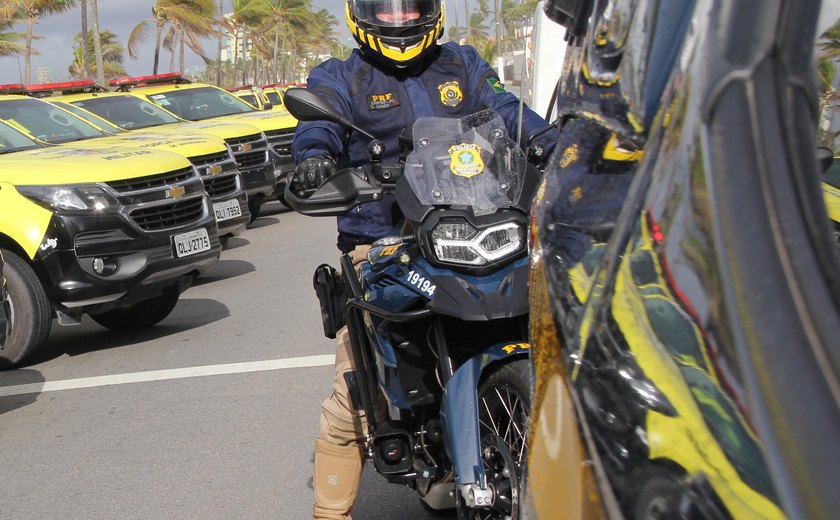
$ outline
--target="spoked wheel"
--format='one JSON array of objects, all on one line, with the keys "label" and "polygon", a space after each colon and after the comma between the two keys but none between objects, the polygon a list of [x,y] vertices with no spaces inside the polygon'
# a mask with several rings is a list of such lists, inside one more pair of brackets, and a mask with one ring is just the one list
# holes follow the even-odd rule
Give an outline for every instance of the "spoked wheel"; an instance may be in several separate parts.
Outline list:
[{"label": "spoked wheel", "polygon": [[472,509],[461,506],[458,517],[470,520],[514,520],[518,518],[518,513],[522,471],[525,463],[527,424],[531,406],[528,361],[523,359],[504,364],[484,381],[479,388],[479,413],[482,456],[488,484],[493,493],[494,501],[491,507]]}]

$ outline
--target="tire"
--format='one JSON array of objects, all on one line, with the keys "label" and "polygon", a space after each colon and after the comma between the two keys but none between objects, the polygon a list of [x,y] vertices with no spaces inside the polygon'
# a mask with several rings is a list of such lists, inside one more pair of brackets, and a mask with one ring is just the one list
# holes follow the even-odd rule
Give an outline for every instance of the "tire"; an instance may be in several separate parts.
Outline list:
[{"label": "tire", "polygon": [[500,365],[480,384],[478,392],[479,404],[480,437],[482,449],[482,455],[488,484],[494,488],[495,500],[493,507],[472,510],[459,503],[459,518],[467,520],[517,519],[522,476],[527,453],[526,443],[528,427],[528,418],[531,410],[530,371],[528,359],[517,359]]},{"label": "tire", "polygon": [[229,235],[225,235],[227,236],[223,236],[219,237],[219,239],[222,249],[227,249],[230,241],[231,236]]},{"label": "tire", "polygon": [[653,466],[642,475],[643,482],[638,493],[633,515],[634,520],[656,520],[672,518],[678,516],[677,500],[679,491],[682,487],[678,476],[664,468]]},{"label": "tire", "polygon": [[177,304],[180,294],[177,287],[173,286],[168,288],[159,296],[136,303],[126,308],[115,309],[97,314],[91,314],[91,318],[97,323],[104,327],[114,330],[126,331],[143,329],[153,326],[168,316]]},{"label": "tire", "polygon": [[4,346],[0,350],[0,369],[10,368],[20,364],[33,354],[49,335],[52,322],[52,311],[48,298],[38,277],[26,261],[12,252],[4,249],[2,252],[5,262],[3,273],[6,279],[11,318],[11,331]]},{"label": "tire", "polygon": [[248,205],[250,213],[250,219],[249,224],[254,222],[258,218],[260,211],[262,205],[264,201],[263,197],[248,198]]}]

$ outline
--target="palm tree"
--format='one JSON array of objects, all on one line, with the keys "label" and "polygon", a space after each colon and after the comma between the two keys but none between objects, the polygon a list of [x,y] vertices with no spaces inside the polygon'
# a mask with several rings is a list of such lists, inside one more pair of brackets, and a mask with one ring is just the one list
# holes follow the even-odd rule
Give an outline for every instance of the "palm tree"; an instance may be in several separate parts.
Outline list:
[{"label": "palm tree", "polygon": [[31,57],[34,51],[32,44],[33,40],[36,38],[33,32],[35,26],[42,15],[48,14],[61,13],[73,7],[77,4],[78,0],[17,0],[20,12],[25,14],[27,18],[27,30],[25,38],[25,43],[24,54],[25,62],[24,83],[29,84],[31,81]]},{"label": "palm tree", "polygon": [[[210,63],[210,59],[204,52],[198,39],[215,33],[213,27],[214,21],[213,16],[215,9],[214,0],[157,0],[152,9],[153,18],[143,20],[134,27],[129,35],[128,44],[129,56],[133,59],[137,59],[139,47],[146,39],[150,25],[154,25],[156,30],[153,69],[153,74],[157,74],[160,60],[160,51],[165,28],[168,23],[174,27],[177,41],[187,46],[202,58],[206,63]],[[183,67],[183,58],[180,63]]]},{"label": "palm tree", "polygon": [[98,13],[98,7],[97,0],[89,0],[89,5],[91,13],[93,38],[94,56],[96,71],[96,76],[99,84],[103,85],[105,81],[104,71],[105,71],[102,48],[101,35],[99,28]]},{"label": "palm tree", "polygon": [[0,56],[7,56],[24,52],[26,47],[19,42],[25,39],[25,33],[8,31],[22,19],[22,13],[13,6],[2,6],[0,9]]},{"label": "palm tree", "polygon": [[[122,65],[126,48],[117,40],[116,35],[107,30],[102,32],[100,36],[103,66],[103,76],[111,78],[127,74]],[[90,31],[86,40],[81,32],[74,37],[75,44],[73,48],[74,60],[68,68],[69,75],[75,78],[84,78],[89,76],[90,72],[85,68],[92,60],[94,52],[94,36]]]},{"label": "palm tree", "polygon": [[[318,18],[311,12],[311,0],[267,0],[268,8],[264,24],[269,26],[265,34],[272,34],[273,38],[272,55],[272,76],[275,83],[278,79],[278,56],[285,60],[287,39],[289,35],[311,26],[319,22]],[[285,67],[285,61],[280,67],[282,71]],[[282,33],[282,44],[280,41]]]},{"label": "palm tree", "polygon": [[[81,3],[81,41],[86,42],[88,38],[87,0],[81,0],[80,5]],[[88,52],[81,53],[83,76],[88,78],[90,74],[88,58]]]}]

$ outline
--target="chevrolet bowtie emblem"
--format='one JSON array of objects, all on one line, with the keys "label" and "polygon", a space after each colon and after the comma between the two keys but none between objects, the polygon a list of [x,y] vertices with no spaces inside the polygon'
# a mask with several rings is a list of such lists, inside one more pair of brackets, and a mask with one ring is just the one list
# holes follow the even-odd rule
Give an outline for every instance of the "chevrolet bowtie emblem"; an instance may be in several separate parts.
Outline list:
[{"label": "chevrolet bowtie emblem", "polygon": [[184,196],[186,192],[185,188],[181,186],[173,186],[169,188],[171,189],[166,190],[165,194],[167,198],[171,198],[178,199]]},{"label": "chevrolet bowtie emblem", "polygon": [[252,149],[252,145],[250,143],[247,143],[239,145],[239,151],[246,152],[251,150]]},{"label": "chevrolet bowtie emblem", "polygon": [[212,165],[208,167],[207,172],[210,175],[216,175],[221,174],[223,169],[221,165]]}]

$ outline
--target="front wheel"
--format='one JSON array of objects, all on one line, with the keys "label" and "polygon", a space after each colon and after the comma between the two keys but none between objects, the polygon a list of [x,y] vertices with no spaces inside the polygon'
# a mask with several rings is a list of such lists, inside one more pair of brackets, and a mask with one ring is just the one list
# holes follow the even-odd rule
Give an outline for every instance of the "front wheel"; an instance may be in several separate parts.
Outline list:
[{"label": "front wheel", "polygon": [[531,406],[529,377],[530,371],[527,359],[518,359],[499,366],[480,384],[478,392],[479,406],[480,436],[483,462],[488,484],[493,491],[493,507],[472,509],[459,505],[459,518],[469,520],[514,520],[518,518],[519,500],[521,489],[521,480],[526,458],[526,437]]},{"label": "front wheel", "polygon": [[2,253],[5,261],[3,272],[7,282],[8,301],[10,310],[11,331],[6,340],[5,345],[0,346],[0,369],[11,368],[23,362],[46,340],[51,328],[52,312],[46,293],[38,277],[26,261],[10,251],[4,249]]},{"label": "front wheel", "polygon": [[162,294],[153,298],[141,301],[126,308],[120,308],[96,314],[91,314],[91,318],[97,323],[104,327],[114,330],[137,330],[153,326],[168,316],[177,304],[180,294],[176,285],[164,290]]}]

